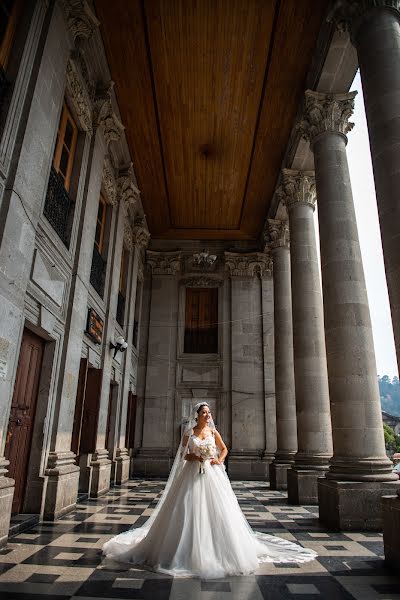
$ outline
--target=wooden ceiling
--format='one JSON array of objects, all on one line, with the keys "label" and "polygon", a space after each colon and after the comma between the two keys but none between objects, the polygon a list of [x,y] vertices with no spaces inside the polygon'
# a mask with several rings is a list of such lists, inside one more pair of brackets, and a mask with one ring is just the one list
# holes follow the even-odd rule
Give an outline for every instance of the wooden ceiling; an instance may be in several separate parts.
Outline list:
[{"label": "wooden ceiling", "polygon": [[293,122],[305,85],[305,80],[327,5],[326,0],[97,0],[95,4],[116,93],[149,228],[153,238],[188,239],[256,239],[260,232],[271,201]]}]

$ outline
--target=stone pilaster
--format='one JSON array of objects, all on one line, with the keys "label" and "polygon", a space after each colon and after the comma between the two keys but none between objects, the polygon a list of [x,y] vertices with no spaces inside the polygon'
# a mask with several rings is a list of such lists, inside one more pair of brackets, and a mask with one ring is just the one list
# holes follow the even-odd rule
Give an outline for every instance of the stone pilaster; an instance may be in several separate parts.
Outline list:
[{"label": "stone pilaster", "polygon": [[352,1],[335,3],[330,17],[340,30],[348,30],[357,51],[363,90],[375,184],[378,211],[380,224],[385,267],[392,318],[397,360],[400,369],[400,206],[398,199],[398,192],[400,185],[399,141],[400,137],[400,72],[397,66],[400,62],[400,0],[365,0],[358,2]]},{"label": "stone pilaster", "polygon": [[346,154],[346,135],[353,125],[348,120],[352,112],[355,92],[333,96],[307,91],[303,122],[303,133],[310,141],[314,154],[315,171],[318,196],[322,275],[328,374],[331,406],[334,454],[327,474],[319,483],[320,519],[334,528],[346,529],[357,528],[379,528],[381,524],[380,495],[394,487],[392,483],[396,478],[385,450],[372,330],[363,268]]},{"label": "stone pilaster", "polygon": [[314,173],[295,171],[284,169],[283,174],[283,181],[278,193],[289,211],[292,302],[293,324],[293,340],[296,404],[298,449],[294,464],[288,471],[288,497],[290,503],[318,503],[317,479],[328,469],[328,461],[332,454],[332,443],[323,313],[313,216],[316,198]]},{"label": "stone pilaster", "polygon": [[229,456],[229,463],[228,467],[230,476],[237,479],[265,479],[268,474],[268,461],[262,461],[265,448],[265,411],[263,357],[261,283],[259,279],[267,273],[271,274],[271,257],[262,253],[245,254],[225,252],[225,266],[231,276],[231,342],[232,362],[231,366],[232,380],[232,446]]},{"label": "stone pilaster", "polygon": [[134,459],[134,471],[136,475],[168,476],[175,451],[175,417],[174,413],[178,316],[178,281],[177,276],[181,270],[181,256],[179,252],[164,252],[146,251],[147,262],[152,272],[150,318],[148,338],[148,358],[147,362],[144,407],[144,421],[142,446]]},{"label": "stone pilaster", "polygon": [[273,259],[275,351],[275,382],[277,437],[277,448],[274,460],[270,469],[270,475],[271,489],[287,489],[287,471],[294,462],[294,457],[297,451],[297,432],[293,345],[293,330],[289,239],[289,229],[287,221],[269,220],[268,225],[271,251]]}]

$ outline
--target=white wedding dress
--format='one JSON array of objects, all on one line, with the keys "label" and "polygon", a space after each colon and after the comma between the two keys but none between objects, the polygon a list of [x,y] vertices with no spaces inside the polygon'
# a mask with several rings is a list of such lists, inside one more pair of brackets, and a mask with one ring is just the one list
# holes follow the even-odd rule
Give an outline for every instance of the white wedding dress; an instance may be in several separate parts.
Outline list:
[{"label": "white wedding dress", "polygon": [[260,563],[266,562],[285,563],[289,562],[302,563],[315,559],[315,552],[278,537],[253,531],[240,508],[223,465],[212,465],[208,457],[217,453],[213,434],[202,440],[193,434],[189,437],[188,450],[199,456],[207,457],[203,463],[186,461],[164,495],[154,519],[139,528],[129,530],[114,537],[103,545],[103,551],[106,556],[116,560],[150,567],[154,570],[174,576],[188,577],[193,576],[209,579],[219,578],[231,575],[246,575],[254,572]]}]

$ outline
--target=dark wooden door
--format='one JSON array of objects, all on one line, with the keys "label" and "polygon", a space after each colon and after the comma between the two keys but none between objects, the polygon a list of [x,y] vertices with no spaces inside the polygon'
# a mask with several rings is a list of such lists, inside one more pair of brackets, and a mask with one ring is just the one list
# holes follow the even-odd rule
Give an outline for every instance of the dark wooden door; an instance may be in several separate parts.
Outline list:
[{"label": "dark wooden door", "polygon": [[88,359],[82,358],[80,362],[80,366],[78,384],[76,400],[71,445],[71,450],[77,455],[79,455],[82,429],[82,424],[83,412],[88,370]]},{"label": "dark wooden door", "polygon": [[129,448],[134,448],[135,429],[136,421],[136,414],[137,396],[130,391],[128,395],[128,411],[127,415],[126,438],[126,448],[131,449]]},{"label": "dark wooden door", "polygon": [[186,288],[186,295],[185,326],[184,348],[184,352],[193,353],[214,353],[218,352],[218,288]]},{"label": "dark wooden door", "polygon": [[31,445],[41,369],[43,356],[44,341],[26,328],[23,334],[13,396],[5,450],[5,456],[10,462],[8,475],[15,480],[15,488],[12,509],[12,513],[18,513],[22,509]]},{"label": "dark wooden door", "polygon": [[96,443],[98,422],[100,402],[101,391],[102,373],[102,369],[88,369],[87,374],[86,386],[83,411],[79,454],[93,453],[96,448]]},{"label": "dark wooden door", "polygon": [[108,411],[107,418],[106,435],[105,444],[105,448],[110,451],[112,451],[112,446],[110,437],[111,435],[111,422],[113,406],[113,398],[114,384],[110,384],[109,396]]}]

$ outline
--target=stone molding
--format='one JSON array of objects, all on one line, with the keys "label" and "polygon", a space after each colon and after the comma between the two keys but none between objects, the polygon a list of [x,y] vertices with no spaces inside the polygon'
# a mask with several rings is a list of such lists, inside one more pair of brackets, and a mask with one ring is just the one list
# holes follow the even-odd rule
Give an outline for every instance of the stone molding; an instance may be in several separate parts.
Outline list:
[{"label": "stone molding", "polygon": [[138,281],[142,283],[144,280],[144,266],[142,261],[140,259],[138,267],[137,276]]},{"label": "stone molding", "polygon": [[175,275],[181,271],[181,252],[159,252],[147,250],[146,255],[147,259],[147,263],[150,267],[153,275]]},{"label": "stone molding", "polygon": [[101,127],[107,148],[112,141],[119,141],[125,128],[115,113],[112,105],[111,96],[113,86],[113,82],[111,82],[107,89],[98,90],[94,102],[94,117],[95,125]]},{"label": "stone molding", "polygon": [[91,135],[93,132],[93,123],[92,104],[87,84],[82,75],[80,67],[74,57],[71,57],[67,63],[66,78],[66,83],[67,93],[72,104],[77,118],[80,124],[82,129]]},{"label": "stone molding", "polygon": [[289,225],[287,220],[268,219],[267,223],[268,225],[269,238],[270,240],[269,246],[272,251],[278,248],[282,247],[289,248],[290,242]]},{"label": "stone molding", "polygon": [[139,250],[143,249],[141,248],[146,249],[150,240],[150,234],[146,228],[141,225],[136,224],[133,228],[133,243]]},{"label": "stone molding", "polygon": [[339,133],[346,137],[346,134],[353,129],[354,123],[348,121],[354,110],[354,99],[358,92],[356,91],[340,94],[328,94],[317,92],[310,90],[306,90],[303,115],[298,126],[303,137],[307,139],[312,145],[319,136],[328,133]]},{"label": "stone molding", "polygon": [[316,187],[314,171],[303,171],[288,169],[282,169],[282,182],[277,191],[281,201],[289,212],[295,205],[302,204],[310,205],[314,211],[316,202]]},{"label": "stone molding", "polygon": [[394,12],[400,17],[400,0],[336,0],[333,5],[327,17],[327,21],[333,23],[340,32],[345,33],[349,33],[353,38],[357,31],[360,24],[364,18],[368,17],[368,13],[375,8],[384,8]]},{"label": "stone molding", "polygon": [[124,222],[124,230],[123,241],[125,248],[129,251],[131,251],[133,247],[132,230],[131,225],[127,217]]},{"label": "stone molding", "polygon": [[200,288],[221,287],[224,283],[223,279],[219,278],[210,277],[202,275],[197,276],[192,276],[186,277],[180,280],[179,284],[188,287]]},{"label": "stone molding", "polygon": [[117,183],[115,175],[115,171],[110,158],[107,154],[104,159],[103,171],[102,176],[102,182],[107,198],[111,205],[116,206],[118,203],[117,187]]},{"label": "stone molding", "polygon": [[71,34],[74,41],[78,38],[89,39],[95,30],[99,27],[100,23],[86,0],[60,0],[60,2],[68,29]]},{"label": "stone molding", "polygon": [[127,207],[131,206],[131,207],[135,208],[139,202],[140,198],[140,191],[137,187],[134,182],[134,178],[132,166],[128,167],[130,168],[120,171],[118,178],[118,195],[120,200]]},{"label": "stone molding", "polygon": [[225,252],[225,269],[229,271],[231,277],[263,277],[272,274],[272,259],[269,254],[257,252],[245,254],[229,252]]}]

